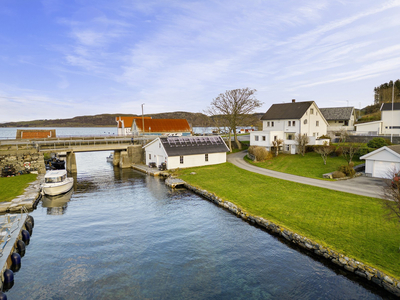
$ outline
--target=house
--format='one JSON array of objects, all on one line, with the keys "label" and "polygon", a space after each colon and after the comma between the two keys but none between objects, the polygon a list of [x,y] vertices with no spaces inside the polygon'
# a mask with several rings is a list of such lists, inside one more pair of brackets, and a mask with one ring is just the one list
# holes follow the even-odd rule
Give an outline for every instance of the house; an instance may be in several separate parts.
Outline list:
[{"label": "house", "polygon": [[395,145],[391,146],[385,146],[376,150],[365,155],[359,158],[365,160],[365,173],[367,176],[383,178],[390,178],[396,172],[400,171],[400,145]]},{"label": "house", "polygon": [[295,154],[297,146],[296,135],[300,133],[301,135],[306,134],[309,138],[309,145],[322,144],[323,142],[316,139],[321,136],[326,135],[327,131],[328,123],[314,101],[297,102],[293,99],[291,103],[273,104],[261,119],[263,123],[263,131],[258,131],[250,132],[250,145],[264,147],[270,151],[274,140],[283,139],[283,150],[288,153]]},{"label": "house", "polygon": [[321,108],[320,110],[324,117],[328,123],[327,132],[346,130],[347,131],[351,131],[355,130],[354,123],[356,119],[355,115],[355,111],[354,107],[332,107],[330,108]]},{"label": "house", "polygon": [[208,165],[218,164],[226,162],[226,152],[230,150],[220,136],[211,136],[207,137],[199,136],[186,136],[184,137],[160,137],[155,139],[143,147],[145,151],[146,162],[147,166],[154,162],[158,167],[162,162],[166,163],[166,169],[184,168]]},{"label": "house", "polygon": [[56,130],[54,129],[44,130],[32,129],[34,130],[18,129],[16,135],[16,139],[35,139],[52,138],[56,137]]},{"label": "house", "polygon": [[120,117],[116,117],[117,126],[117,130],[118,136],[124,136],[131,135],[132,133],[132,127],[133,121],[134,119],[138,120],[147,119],[151,119],[151,117],[147,117],[129,116],[118,116]]},{"label": "house", "polygon": [[387,103],[383,103],[380,108],[381,112],[381,121],[376,121],[357,124],[355,125],[357,134],[361,134],[378,135],[382,134],[385,135],[396,134],[400,134],[400,103]]},{"label": "house", "polygon": [[139,119],[134,119],[132,125],[132,129],[131,131],[133,135],[156,135],[179,136],[191,136],[192,130],[189,124],[186,119],[143,119],[145,120]]}]

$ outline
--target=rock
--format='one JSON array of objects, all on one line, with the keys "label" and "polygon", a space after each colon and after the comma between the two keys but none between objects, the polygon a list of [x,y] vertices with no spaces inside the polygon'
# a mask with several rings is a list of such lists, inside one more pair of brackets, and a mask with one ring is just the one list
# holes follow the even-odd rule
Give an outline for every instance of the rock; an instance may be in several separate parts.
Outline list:
[{"label": "rock", "polygon": [[347,265],[344,266],[344,267],[347,271],[354,272],[355,269],[354,268]]},{"label": "rock", "polygon": [[387,276],[384,276],[383,280],[388,283],[393,284],[393,279],[386,275]]},{"label": "rock", "polygon": [[367,277],[365,273],[364,272],[356,271],[355,270],[355,274],[361,277],[366,278]]},{"label": "rock", "polygon": [[191,172],[190,175],[196,175],[198,173],[194,172]]}]

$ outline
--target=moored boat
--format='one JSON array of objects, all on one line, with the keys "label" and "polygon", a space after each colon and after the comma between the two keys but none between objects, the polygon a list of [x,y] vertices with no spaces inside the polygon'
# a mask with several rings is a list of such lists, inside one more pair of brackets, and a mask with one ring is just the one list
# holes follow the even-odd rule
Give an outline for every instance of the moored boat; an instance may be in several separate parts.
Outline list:
[{"label": "moored boat", "polygon": [[69,191],[73,186],[73,178],[69,177],[67,177],[67,171],[65,170],[49,170],[45,175],[45,181],[42,185],[42,191],[45,195],[49,195],[51,196],[63,194]]},{"label": "moored boat", "polygon": [[110,155],[106,158],[107,162],[113,162],[113,157],[114,159],[113,154],[114,153],[110,153]]}]

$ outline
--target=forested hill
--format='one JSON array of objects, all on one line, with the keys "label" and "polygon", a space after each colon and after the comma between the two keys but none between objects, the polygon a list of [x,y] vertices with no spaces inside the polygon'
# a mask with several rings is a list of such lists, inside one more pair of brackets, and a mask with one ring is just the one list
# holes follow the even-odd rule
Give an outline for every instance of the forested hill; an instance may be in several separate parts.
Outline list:
[{"label": "forested hill", "polygon": [[[137,116],[139,115],[125,114],[100,114],[102,115],[86,116],[80,116],[68,119],[54,119],[40,120],[16,122],[0,123],[0,127],[113,127],[117,125],[115,118],[118,116]],[[186,119],[192,127],[200,127],[215,126],[213,120],[213,119],[202,113],[178,112],[169,112],[167,113],[149,114],[143,115],[152,117],[154,119]],[[255,114],[250,116],[249,124],[240,124],[243,125],[256,125],[259,120],[259,114]]]},{"label": "forested hill", "polygon": [[[392,102],[393,86],[393,81],[388,82],[390,83],[385,83],[380,85],[380,86],[374,88],[374,104],[379,104],[383,103]],[[394,102],[400,102],[400,81],[399,79],[394,82]]]}]

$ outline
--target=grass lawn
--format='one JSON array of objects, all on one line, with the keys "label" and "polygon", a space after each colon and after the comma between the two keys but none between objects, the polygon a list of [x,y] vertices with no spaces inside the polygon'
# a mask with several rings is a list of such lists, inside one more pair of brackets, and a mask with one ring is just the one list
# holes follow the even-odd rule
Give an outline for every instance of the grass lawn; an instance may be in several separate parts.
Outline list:
[{"label": "grass lawn", "polygon": [[[341,156],[337,157],[328,157],[326,166],[323,164],[323,160],[320,155],[314,152],[309,152],[311,153],[306,153],[304,157],[298,154],[294,155],[288,154],[279,154],[278,156],[264,162],[258,162],[256,163],[246,158],[246,161],[256,166],[281,172],[307,177],[321,179],[323,174],[332,172],[337,170],[338,167],[342,165],[347,165],[347,161]],[[365,161],[353,160],[354,164],[357,165],[362,163]]]},{"label": "grass lawn", "polygon": [[[179,177],[191,184],[214,193],[223,199],[232,202],[251,214],[265,218],[341,253],[377,268],[400,279],[400,254],[398,250],[400,245],[399,224],[395,220],[389,221],[384,218],[383,200],[344,193],[273,178],[249,172],[228,163],[217,165],[179,170]],[[194,171],[197,175],[189,175]]]},{"label": "grass lawn", "polygon": [[18,176],[10,177],[0,177],[0,202],[4,202],[13,200],[16,197],[22,194],[27,186],[37,178],[37,174],[27,174]]}]

